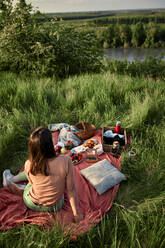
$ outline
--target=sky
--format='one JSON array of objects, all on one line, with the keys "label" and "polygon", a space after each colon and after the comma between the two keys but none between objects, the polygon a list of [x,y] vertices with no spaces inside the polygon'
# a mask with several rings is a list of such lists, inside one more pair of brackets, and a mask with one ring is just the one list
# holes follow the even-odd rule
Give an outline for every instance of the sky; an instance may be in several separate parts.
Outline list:
[{"label": "sky", "polygon": [[[87,11],[116,10],[134,9],[153,8],[165,8],[165,0],[27,0],[27,3],[31,2],[33,6],[33,7],[37,7],[39,11],[43,13],[54,12],[72,12]],[[14,0],[15,2],[18,0]]]}]

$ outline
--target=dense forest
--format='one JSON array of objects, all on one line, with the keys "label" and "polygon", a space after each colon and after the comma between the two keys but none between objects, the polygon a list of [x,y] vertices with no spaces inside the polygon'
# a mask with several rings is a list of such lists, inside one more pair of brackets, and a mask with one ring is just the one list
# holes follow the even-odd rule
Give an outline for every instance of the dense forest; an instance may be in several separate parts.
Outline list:
[{"label": "dense forest", "polygon": [[151,48],[165,47],[165,26],[159,25],[150,21],[148,24],[143,24],[142,22],[138,22],[135,24],[128,25],[126,24],[111,24],[109,25],[104,29],[98,32],[97,31],[98,42],[99,46],[104,48],[117,47],[138,47]]}]

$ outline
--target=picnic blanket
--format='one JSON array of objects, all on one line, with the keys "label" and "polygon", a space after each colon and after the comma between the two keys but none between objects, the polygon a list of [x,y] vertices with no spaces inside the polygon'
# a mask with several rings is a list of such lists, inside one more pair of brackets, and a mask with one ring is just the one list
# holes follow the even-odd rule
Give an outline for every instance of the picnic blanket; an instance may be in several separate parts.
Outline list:
[{"label": "picnic blanket", "polygon": [[[80,169],[81,170],[91,165],[84,160],[79,164],[74,166],[75,180],[78,195],[80,212],[84,214],[84,219],[78,223],[74,223],[74,220],[70,204],[67,196],[67,192],[65,192],[64,197],[65,198],[63,207],[59,212],[55,213],[44,213],[36,212],[32,210],[27,208],[23,201],[22,197],[17,195],[13,194],[8,187],[3,187],[0,191],[0,230],[7,230],[18,226],[24,223],[35,224],[40,226],[43,228],[50,228],[54,226],[54,224],[58,222],[60,227],[64,229],[62,230],[67,233],[71,232],[75,235],[79,235],[83,233],[88,231],[91,227],[100,222],[104,216],[110,209],[116,195],[118,191],[119,185],[117,185],[107,191],[103,195],[98,195],[97,191],[93,187],[80,173]],[[110,161],[112,165],[113,165],[120,170],[121,168],[121,163],[120,158],[115,158],[108,153],[103,153],[105,154],[100,155],[100,159],[106,159]],[[92,138],[97,139],[100,144],[101,142],[101,130],[97,130]],[[57,142],[58,136],[58,132],[52,134],[53,136],[53,141],[55,145]]]}]

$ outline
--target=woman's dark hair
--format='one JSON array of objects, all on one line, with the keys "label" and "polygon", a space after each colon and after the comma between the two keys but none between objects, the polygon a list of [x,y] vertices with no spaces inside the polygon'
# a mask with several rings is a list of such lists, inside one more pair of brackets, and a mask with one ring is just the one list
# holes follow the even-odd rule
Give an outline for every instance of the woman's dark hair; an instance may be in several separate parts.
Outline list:
[{"label": "woman's dark hair", "polygon": [[49,129],[43,126],[36,128],[31,134],[29,140],[29,159],[31,163],[31,166],[30,171],[33,175],[37,175],[35,174],[40,173],[47,176],[48,174],[48,165],[47,160],[56,156],[52,139],[52,137],[51,133]]}]

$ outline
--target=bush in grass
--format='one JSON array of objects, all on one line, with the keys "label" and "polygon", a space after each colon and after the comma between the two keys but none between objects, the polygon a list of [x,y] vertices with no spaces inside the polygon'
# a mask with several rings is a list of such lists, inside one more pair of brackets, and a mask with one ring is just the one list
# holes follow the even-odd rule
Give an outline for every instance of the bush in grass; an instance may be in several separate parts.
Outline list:
[{"label": "bush in grass", "polygon": [[102,66],[100,59],[102,57],[102,53],[97,48],[95,32],[86,33],[77,31],[72,27],[66,27],[55,22],[49,22],[48,25],[40,25],[32,12],[33,10],[32,6],[28,4],[23,0],[19,1],[15,8],[11,7],[12,0],[7,0],[9,7],[7,8],[4,1],[3,9],[1,6],[2,15],[1,13],[1,18],[5,16],[3,24],[1,27],[0,38],[0,71],[10,71],[20,73],[24,71],[41,75],[61,77],[65,77],[69,75],[87,72],[99,72]]},{"label": "bush in grass", "polygon": [[165,61],[162,60],[161,57],[155,57],[149,56],[151,57],[147,57],[144,61],[135,61],[131,62],[125,61],[119,61],[114,59],[112,60],[107,59],[107,70],[110,70],[110,72],[119,74],[123,75],[123,74],[127,75],[127,74],[133,77],[141,77],[141,76],[154,78],[154,79],[158,78],[165,79]]}]

